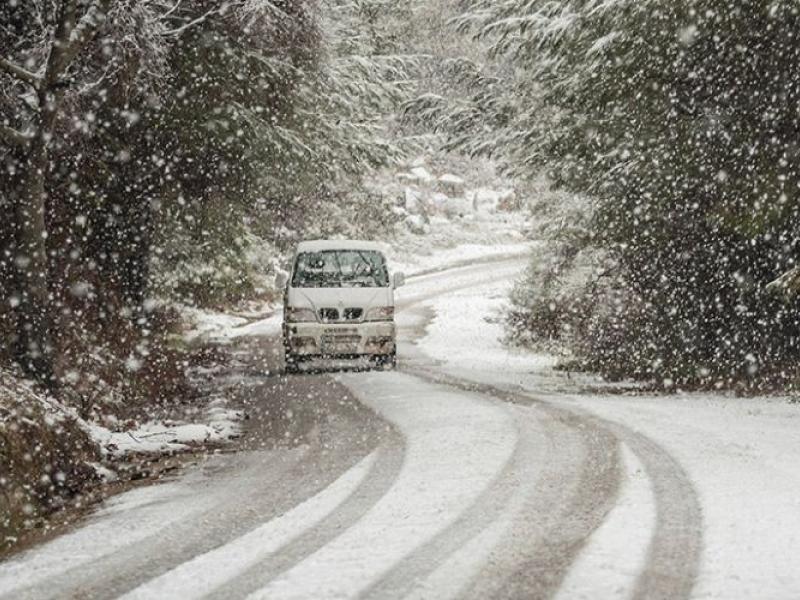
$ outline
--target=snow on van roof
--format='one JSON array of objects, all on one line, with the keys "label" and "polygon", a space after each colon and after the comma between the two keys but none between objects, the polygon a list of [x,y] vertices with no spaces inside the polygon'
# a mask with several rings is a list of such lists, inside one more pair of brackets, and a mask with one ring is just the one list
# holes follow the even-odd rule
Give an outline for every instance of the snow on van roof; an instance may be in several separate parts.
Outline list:
[{"label": "snow on van roof", "polygon": [[357,240],[315,240],[311,241],[305,241],[298,244],[297,253],[306,252],[315,252],[335,250],[356,250],[386,252],[386,245],[382,243]]}]

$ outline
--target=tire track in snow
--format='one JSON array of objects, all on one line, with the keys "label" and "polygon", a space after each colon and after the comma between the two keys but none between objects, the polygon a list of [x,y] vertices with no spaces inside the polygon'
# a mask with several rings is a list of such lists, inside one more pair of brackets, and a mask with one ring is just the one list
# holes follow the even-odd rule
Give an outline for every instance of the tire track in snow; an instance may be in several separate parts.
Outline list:
[{"label": "tire track in snow", "polygon": [[687,474],[677,460],[653,440],[629,428],[616,423],[605,421],[606,426],[624,440],[642,463],[652,483],[656,504],[656,529],[648,552],[647,565],[638,578],[632,598],[636,600],[665,599],[684,599],[690,597],[698,574],[703,546],[702,531],[702,511],[696,491]]},{"label": "tire track in snow", "polygon": [[401,468],[405,451],[403,438],[392,428],[387,435],[387,439],[378,451],[376,461],[370,472],[357,490],[321,521],[301,532],[297,536],[268,557],[252,565],[223,587],[219,587],[203,597],[209,599],[225,600],[229,598],[243,598],[267,585],[272,580],[323,547],[357,522],[383,497],[397,478]]},{"label": "tire track in snow", "polygon": [[[503,519],[507,522],[498,526],[496,546],[487,553],[481,570],[465,582],[462,596],[469,598],[550,598],[556,593],[579,552],[603,521],[617,500],[620,482],[620,462],[616,436],[568,411],[554,410],[548,405],[537,405],[518,415],[517,421],[530,433],[532,419],[538,421],[545,431],[547,452],[542,457],[541,448],[525,451],[525,459],[515,466],[518,478],[535,474],[538,463],[540,472],[534,481],[523,488],[521,501]],[[410,370],[418,377],[469,392],[480,393],[497,401],[509,403],[513,398],[509,393],[491,386],[477,384],[418,367]],[[396,581],[410,581],[405,593],[412,591],[415,582],[432,572],[459,548],[454,544],[449,551],[436,556],[424,573],[397,572]]]},{"label": "tire track in snow", "polygon": [[665,599],[682,600],[690,597],[699,571],[703,543],[702,534],[702,511],[696,491],[684,469],[667,451],[650,438],[624,425],[604,419],[581,409],[556,404],[533,395],[524,390],[501,388],[446,374],[443,370],[434,368],[438,363],[416,348],[416,340],[424,336],[427,326],[436,313],[422,303],[445,293],[491,284],[500,278],[493,272],[469,282],[448,289],[446,282],[439,291],[413,296],[401,303],[402,309],[417,315],[410,335],[414,356],[411,362],[420,364],[421,370],[435,379],[444,380],[468,390],[481,391],[512,403],[537,406],[585,421],[592,427],[604,429],[629,447],[643,466],[652,486],[656,507],[656,525],[647,553],[646,566],[631,585],[630,597],[634,600]]},{"label": "tire track in snow", "polygon": [[[495,262],[489,261],[451,270],[441,271],[433,271],[424,275],[409,278],[414,284],[423,286],[422,290],[418,291],[412,286],[400,289],[397,301],[397,309],[403,311],[426,302],[457,291],[472,289],[480,285],[485,285],[505,281],[519,273],[520,269],[526,265],[527,261],[521,257]],[[444,272],[449,276],[446,280],[441,279]],[[492,267],[491,273],[486,271],[487,265]],[[475,273],[481,274],[480,280],[475,278]],[[427,283],[428,289],[424,287]]]},{"label": "tire track in snow", "polygon": [[[27,551],[0,564],[0,600],[53,597],[58,591],[51,582],[66,583],[68,590],[75,586],[74,578],[84,571],[86,565],[96,561],[100,562],[129,545],[145,541],[176,522],[193,518],[211,508],[217,502],[212,490],[206,497],[190,493],[191,489],[200,486],[203,475],[197,470],[182,482],[172,482],[156,488],[139,488],[113,499],[81,528],[58,537],[44,545]],[[286,457],[286,462],[278,467],[282,469],[300,459],[298,451]],[[133,523],[126,517],[129,510],[137,513],[137,522]]]},{"label": "tire track in snow", "polygon": [[[310,543],[323,543],[324,536],[320,536],[321,523],[329,521],[349,503],[369,497],[371,491],[380,492],[385,474],[391,471],[393,460],[386,447],[382,447],[356,465],[325,489],[283,514],[225,545],[198,556],[125,595],[122,600],[145,600],[151,598],[180,598],[185,599],[242,597],[247,594],[237,582],[255,580],[257,587],[258,579],[253,574],[268,575],[292,556],[293,546],[305,547]],[[334,519],[339,526],[348,526],[339,519]],[[377,478],[379,485],[373,484]]]},{"label": "tire track in snow", "polygon": [[[449,556],[468,544],[499,519],[520,493],[520,489],[540,482],[546,476],[539,469],[529,473],[531,481],[522,482],[520,475],[533,465],[542,462],[544,451],[545,457],[552,458],[554,447],[553,432],[541,427],[533,427],[530,422],[517,421],[518,441],[511,459],[499,475],[491,482],[489,486],[455,522],[416,551],[399,562],[384,576],[361,595],[362,600],[405,597],[414,592],[418,592],[420,583],[434,571]],[[430,589],[426,591],[442,598],[442,589]]]},{"label": "tire track in snow", "polygon": [[[36,587],[14,596],[14,600],[30,599],[39,600],[72,597],[84,599],[116,598],[146,581],[159,576],[175,566],[190,560],[195,556],[212,550],[220,544],[247,533],[248,529],[290,509],[305,498],[295,498],[291,493],[282,499],[267,487],[277,487],[281,481],[297,482],[302,490],[319,486],[318,476],[309,473],[307,462],[322,464],[326,458],[318,451],[308,452],[287,470],[272,472],[266,468],[261,469],[266,485],[254,485],[248,490],[227,488],[227,495],[216,497],[213,508],[189,518],[166,524],[159,533],[123,546],[113,553],[49,579]],[[252,485],[257,476],[253,472],[249,477]]]},{"label": "tire track in snow", "polygon": [[[528,500],[515,520],[509,537],[501,543],[491,557],[489,563],[473,582],[473,587],[466,596],[470,598],[550,598],[557,592],[578,554],[591,536],[603,522],[618,496],[620,477],[618,447],[615,438],[602,430],[584,427],[571,418],[557,417],[552,421],[568,428],[570,434],[561,436],[555,441],[554,453],[558,454],[570,447],[569,438],[580,454],[562,468],[556,462],[546,465],[547,474],[543,483]],[[531,551],[531,541],[535,541],[535,550]]]},{"label": "tire track in snow", "polygon": [[544,401],[526,392],[510,392],[512,401],[531,403],[575,415],[605,429],[627,445],[641,463],[651,483],[656,507],[656,524],[647,553],[644,570],[637,576],[632,588],[631,600],[681,600],[690,598],[698,575],[703,545],[703,526],[702,511],[696,491],[687,473],[675,458],[666,450],[650,438],[626,426],[600,417],[578,408],[559,406],[550,401]]},{"label": "tire track in snow", "polygon": [[601,428],[626,444],[641,462],[652,485],[656,506],[656,525],[647,553],[645,567],[632,584],[631,595],[632,600],[668,599],[677,600],[690,598],[699,569],[702,549],[702,512],[696,492],[685,470],[666,450],[649,438],[621,424],[607,420],[573,406],[568,407],[543,400],[525,391],[507,389],[436,373],[434,377],[467,390],[481,391],[511,403],[537,406],[568,419],[577,419],[596,429]]},{"label": "tire track in snow", "polygon": [[[145,536],[137,535],[139,511],[134,509],[121,514],[125,528],[117,538],[112,530],[106,537],[91,536],[84,547],[77,546],[69,556],[62,550],[55,553],[59,560],[68,560],[69,567],[54,571],[50,566],[48,544],[34,553],[21,565],[35,576],[40,568],[49,571],[48,575],[33,582],[12,575],[15,590],[0,589],[0,598],[12,600],[62,598],[115,598],[199,555],[219,547],[293,508],[329,485],[339,476],[372,452],[386,433],[385,423],[370,410],[355,402],[345,388],[326,378],[321,383],[300,377],[289,382],[294,395],[309,396],[307,384],[312,384],[313,399],[307,401],[316,406],[329,407],[311,426],[318,437],[306,451],[295,449],[288,452],[286,462],[280,460],[283,451],[258,451],[225,455],[222,464],[214,458],[215,471],[207,477],[196,476],[187,478],[183,496],[196,497],[202,504],[202,510],[163,521],[159,527],[147,530]],[[178,497],[173,506],[167,498],[166,508],[181,511],[185,502]],[[74,533],[81,539],[88,527]],[[356,409],[343,406],[345,397]],[[8,567],[0,564],[0,575]]]},{"label": "tire track in snow", "polygon": [[398,373],[383,373],[370,375],[344,376],[340,379],[369,406],[397,427],[406,439],[406,456],[399,476],[389,491],[361,519],[335,539],[277,578],[249,598],[342,598],[359,596],[400,561],[420,548],[459,518],[507,467],[517,443],[516,429],[508,411],[493,403]]},{"label": "tire track in snow", "polygon": [[655,504],[651,483],[644,470],[643,466],[626,444],[621,445],[621,455],[625,475],[622,482],[618,502],[607,516],[604,522],[582,550],[556,595],[556,600],[566,600],[600,598],[608,600],[627,600],[631,595],[631,583],[644,569],[647,558],[647,552],[655,525]]}]

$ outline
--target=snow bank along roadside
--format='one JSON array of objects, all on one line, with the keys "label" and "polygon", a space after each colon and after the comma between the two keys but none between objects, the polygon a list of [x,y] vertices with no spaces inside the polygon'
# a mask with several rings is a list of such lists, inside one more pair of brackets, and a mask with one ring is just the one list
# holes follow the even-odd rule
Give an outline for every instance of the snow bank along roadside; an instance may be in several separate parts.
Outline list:
[{"label": "snow bank along roadside", "polygon": [[59,403],[38,392],[31,383],[21,378],[20,373],[0,368],[0,554],[18,543],[20,533],[39,525],[47,515],[67,504],[74,495],[80,493],[98,477],[90,465],[97,457],[98,452],[93,446],[85,426]]},{"label": "snow bank along roadside", "polygon": [[[578,386],[564,374],[551,371],[551,358],[502,346],[503,327],[492,316],[505,306],[509,281],[460,290],[429,303],[435,314],[420,345],[426,354],[442,362],[442,368],[458,376],[501,385],[519,386],[551,402],[573,404],[611,421],[619,422],[655,441],[669,452],[688,473],[699,495],[703,514],[703,556],[693,597],[717,600],[754,597],[789,599],[800,597],[800,574],[795,565],[800,548],[800,511],[797,433],[800,422],[800,407],[780,398],[736,398],[710,394],[663,396],[631,396],[578,394]],[[622,512],[614,510],[581,555],[564,589],[579,596],[588,589],[608,589],[629,576],[637,565],[621,561],[615,548],[641,544],[638,530],[627,525]],[[648,515],[654,508],[635,465],[628,464],[628,481],[619,506],[629,505]]]},{"label": "snow bank along roadside", "polygon": [[49,526],[47,518],[60,509],[70,507],[81,508],[103,496],[100,484],[125,480],[153,470],[139,465],[161,457],[192,450],[225,444],[241,435],[243,412],[229,408],[227,399],[220,394],[194,400],[191,420],[153,420],[141,423],[119,422],[109,414],[103,424],[82,418],[76,410],[54,399],[15,373],[0,370],[0,552],[11,550],[27,534]]},{"label": "snow bank along roadside", "polygon": [[96,424],[86,424],[92,440],[98,445],[103,455],[110,458],[122,459],[137,454],[145,454],[149,455],[168,454],[188,450],[192,447],[224,443],[241,436],[241,425],[244,415],[243,411],[230,409],[226,398],[220,396],[208,400],[200,422],[188,423],[169,421],[153,421],[144,423],[133,429],[122,431],[112,431]]}]

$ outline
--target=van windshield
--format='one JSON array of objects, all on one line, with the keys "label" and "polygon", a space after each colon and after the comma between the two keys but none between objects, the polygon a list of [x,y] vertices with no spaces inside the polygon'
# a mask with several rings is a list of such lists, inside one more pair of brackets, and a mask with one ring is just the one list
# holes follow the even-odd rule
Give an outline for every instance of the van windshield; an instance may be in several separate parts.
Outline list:
[{"label": "van windshield", "polygon": [[389,276],[384,257],[380,252],[357,250],[325,250],[327,251],[300,253],[296,260],[292,282],[292,287],[299,288],[367,287],[374,288],[389,286]]}]

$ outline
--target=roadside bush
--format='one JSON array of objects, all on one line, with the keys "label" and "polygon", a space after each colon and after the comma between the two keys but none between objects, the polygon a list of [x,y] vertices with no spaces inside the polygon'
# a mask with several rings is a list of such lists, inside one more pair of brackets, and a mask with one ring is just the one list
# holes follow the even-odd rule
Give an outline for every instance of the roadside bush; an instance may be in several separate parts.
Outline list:
[{"label": "roadside bush", "polygon": [[41,519],[62,506],[95,479],[94,469],[86,463],[96,459],[95,448],[84,431],[64,411],[56,402],[37,390],[32,383],[22,379],[19,372],[3,368],[0,372],[0,552],[12,546],[21,533],[38,525]]},{"label": "roadside bush", "polygon": [[520,176],[534,177],[545,171],[556,187],[595,198],[597,206],[589,225],[591,245],[608,252],[618,264],[612,293],[596,305],[610,308],[594,315],[582,331],[589,337],[575,347],[586,363],[678,385],[752,385],[784,382],[800,358],[799,304],[771,296],[768,285],[797,266],[800,255],[798,144],[798,70],[800,9],[792,2],[765,0],[719,0],[611,2],[512,0],[501,3],[467,0],[461,26],[491,44],[490,53],[511,67],[502,85],[488,84],[450,122],[493,124],[470,150],[500,157]]}]

